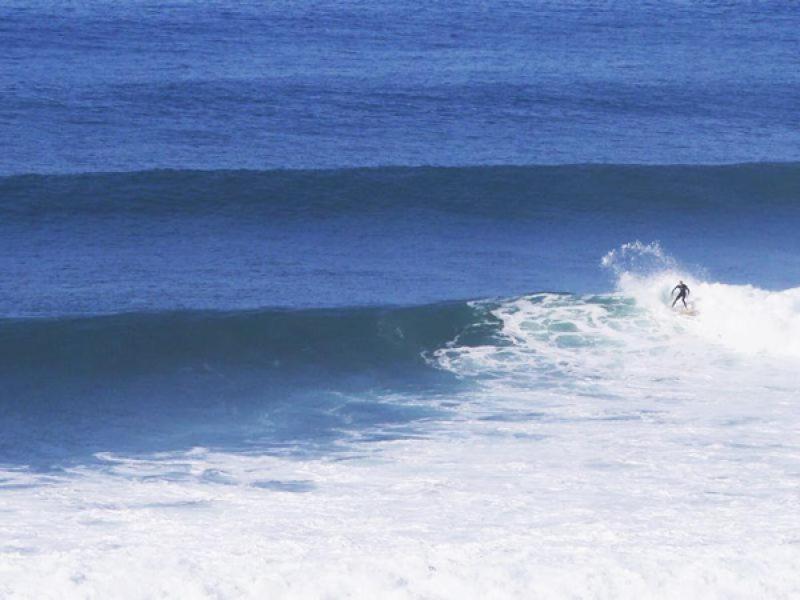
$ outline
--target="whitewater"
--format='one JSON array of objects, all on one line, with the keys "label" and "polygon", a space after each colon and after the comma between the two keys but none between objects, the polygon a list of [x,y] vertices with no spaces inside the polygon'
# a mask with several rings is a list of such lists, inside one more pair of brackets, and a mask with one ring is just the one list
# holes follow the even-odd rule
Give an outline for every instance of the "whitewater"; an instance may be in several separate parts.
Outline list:
[{"label": "whitewater", "polygon": [[[6,598],[239,598],[485,598],[792,598],[800,594],[800,523],[800,419],[796,408],[799,380],[800,288],[773,291],[709,280],[673,260],[656,244],[621,245],[601,260],[617,281],[615,292],[599,294],[540,293],[383,314],[378,323],[392,334],[392,352],[367,345],[364,353],[448,378],[445,385],[413,386],[375,384],[329,387],[326,402],[307,403],[303,410],[338,416],[329,448],[297,445],[291,436],[265,450],[251,421],[238,446],[219,444],[161,451],[102,451],[57,470],[7,462],[0,473],[0,595]],[[668,308],[669,293],[679,277],[689,284],[695,317]],[[430,333],[431,325],[448,317],[455,329]],[[266,412],[258,426],[282,417],[280,411]],[[398,351],[405,332],[417,341]]]}]

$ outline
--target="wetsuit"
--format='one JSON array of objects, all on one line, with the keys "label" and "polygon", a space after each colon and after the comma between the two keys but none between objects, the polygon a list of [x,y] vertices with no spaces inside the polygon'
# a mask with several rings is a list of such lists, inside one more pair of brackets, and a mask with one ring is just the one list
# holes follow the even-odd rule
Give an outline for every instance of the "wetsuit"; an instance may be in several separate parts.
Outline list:
[{"label": "wetsuit", "polygon": [[682,283],[678,283],[672,291],[671,294],[678,290],[679,292],[672,304],[673,308],[679,299],[682,301],[685,307],[689,308],[687,306],[686,297],[690,292],[689,287]]}]

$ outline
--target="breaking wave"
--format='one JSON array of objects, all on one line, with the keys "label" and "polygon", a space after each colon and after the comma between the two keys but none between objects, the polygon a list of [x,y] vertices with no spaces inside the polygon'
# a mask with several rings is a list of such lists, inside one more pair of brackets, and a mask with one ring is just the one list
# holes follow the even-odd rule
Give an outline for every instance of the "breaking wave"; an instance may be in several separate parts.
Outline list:
[{"label": "breaking wave", "polygon": [[[677,263],[657,244],[633,242],[608,253],[601,262],[617,276],[616,289],[610,293],[586,295],[539,293],[517,297],[405,307],[217,312],[193,311],[47,319],[8,319],[0,322],[0,371],[4,384],[2,457],[32,453],[25,443],[74,457],[76,444],[90,452],[114,447],[131,451],[144,432],[151,436],[142,447],[208,445],[274,447],[302,440],[305,448],[336,441],[347,435],[404,426],[439,415],[441,407],[470,399],[459,392],[459,386],[489,386],[493,393],[481,400],[486,405],[510,392],[624,397],[680,381],[733,381],[762,358],[770,365],[800,360],[800,288],[776,291],[709,281]],[[689,311],[670,307],[670,292],[679,278],[690,286]]]}]

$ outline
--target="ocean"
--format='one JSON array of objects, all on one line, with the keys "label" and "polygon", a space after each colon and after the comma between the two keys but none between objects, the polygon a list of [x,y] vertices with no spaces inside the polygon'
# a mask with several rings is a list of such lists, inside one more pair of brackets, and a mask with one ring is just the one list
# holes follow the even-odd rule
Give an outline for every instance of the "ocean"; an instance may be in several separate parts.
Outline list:
[{"label": "ocean", "polygon": [[[800,10],[789,3],[595,2],[478,3],[101,1],[63,2],[10,0],[0,11],[0,598],[46,598],[792,598],[800,595],[800,201]],[[679,279],[689,285],[688,310],[670,307]]]}]

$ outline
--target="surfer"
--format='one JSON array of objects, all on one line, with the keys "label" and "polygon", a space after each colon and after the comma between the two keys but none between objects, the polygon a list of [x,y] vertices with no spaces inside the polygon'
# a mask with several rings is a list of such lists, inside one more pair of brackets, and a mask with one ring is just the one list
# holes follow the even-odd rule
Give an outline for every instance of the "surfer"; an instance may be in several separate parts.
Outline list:
[{"label": "surfer", "polygon": [[685,308],[688,308],[686,301],[686,298],[690,291],[687,285],[682,282],[684,281],[680,281],[671,292],[671,295],[675,293],[676,290],[678,290],[678,294],[672,303],[672,307],[674,307],[678,300],[682,301]]}]

